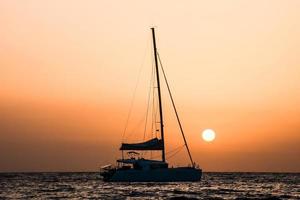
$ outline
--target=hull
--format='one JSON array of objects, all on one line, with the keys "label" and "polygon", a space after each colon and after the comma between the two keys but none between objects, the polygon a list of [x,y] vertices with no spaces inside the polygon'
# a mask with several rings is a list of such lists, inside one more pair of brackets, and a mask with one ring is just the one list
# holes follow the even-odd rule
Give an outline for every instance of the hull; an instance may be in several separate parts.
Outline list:
[{"label": "hull", "polygon": [[114,182],[173,182],[194,181],[200,181],[201,179],[202,174],[202,170],[188,167],[182,167],[180,168],[166,168],[160,169],[142,170],[130,169],[126,170],[118,169],[116,170],[108,176],[104,178],[105,181]]}]

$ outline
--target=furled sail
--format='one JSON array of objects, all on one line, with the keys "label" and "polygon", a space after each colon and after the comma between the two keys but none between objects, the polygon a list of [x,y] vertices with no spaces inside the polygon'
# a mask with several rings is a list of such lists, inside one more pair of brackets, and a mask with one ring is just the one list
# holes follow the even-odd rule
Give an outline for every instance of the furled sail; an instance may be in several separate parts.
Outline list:
[{"label": "furled sail", "polygon": [[132,144],[126,143],[122,143],[120,150],[163,150],[163,144],[162,140],[157,138],[154,138],[145,142],[139,143],[130,143]]}]

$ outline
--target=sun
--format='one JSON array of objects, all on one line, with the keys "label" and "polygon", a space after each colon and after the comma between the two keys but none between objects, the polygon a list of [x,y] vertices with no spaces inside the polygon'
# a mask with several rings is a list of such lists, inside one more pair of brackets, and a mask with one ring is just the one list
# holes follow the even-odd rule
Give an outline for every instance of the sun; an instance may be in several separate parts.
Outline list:
[{"label": "sun", "polygon": [[211,129],[205,129],[202,133],[202,137],[204,141],[208,142],[212,142],[215,138],[216,136],[215,132]]}]

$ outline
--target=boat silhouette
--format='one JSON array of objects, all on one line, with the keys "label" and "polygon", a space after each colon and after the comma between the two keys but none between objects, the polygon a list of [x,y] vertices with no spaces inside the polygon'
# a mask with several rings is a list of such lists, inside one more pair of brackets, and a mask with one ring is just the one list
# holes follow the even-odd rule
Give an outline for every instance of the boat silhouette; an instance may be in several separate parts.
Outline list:
[{"label": "boat silhouette", "polygon": [[[101,167],[100,174],[103,178],[104,181],[115,182],[166,182],[197,181],[201,181],[202,169],[196,166],[192,158],[183,130],[169,86],[156,46],[155,29],[151,28],[153,44],[153,49],[155,65],[155,72],[157,88],[158,105],[159,115],[159,127],[156,131],[160,133],[158,137],[152,138],[149,140],[138,143],[122,143],[119,150],[122,151],[122,158],[117,160],[118,167],[114,167],[111,165],[106,165]],[[190,160],[190,165],[185,167],[170,167],[166,161],[163,115],[163,109],[161,95],[161,89],[159,67],[159,63],[171,100],[172,104],[184,143],[186,149]],[[140,155],[137,151],[141,152],[148,151],[161,151],[161,160],[147,159],[138,156]],[[124,152],[127,152],[127,158],[124,157]]]}]

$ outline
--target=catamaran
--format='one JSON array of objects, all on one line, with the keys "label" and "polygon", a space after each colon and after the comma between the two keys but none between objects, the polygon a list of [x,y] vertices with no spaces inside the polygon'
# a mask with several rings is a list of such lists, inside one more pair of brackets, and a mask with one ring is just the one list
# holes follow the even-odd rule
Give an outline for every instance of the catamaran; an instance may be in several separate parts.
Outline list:
[{"label": "catamaran", "polygon": [[[202,171],[195,163],[192,158],[183,130],[175,105],[165,73],[161,63],[161,60],[157,51],[155,35],[155,29],[151,28],[153,44],[153,49],[155,65],[155,69],[154,74],[155,74],[158,103],[159,117],[159,122],[157,122],[159,127],[155,131],[159,132],[158,136],[146,141],[137,143],[122,143],[120,149],[122,152],[122,158],[117,160],[117,167],[112,167],[112,165],[108,165],[101,167],[100,174],[103,178],[104,181],[115,182],[170,182],[193,181],[201,181]],[[184,143],[186,149],[191,163],[185,167],[170,167],[166,161],[165,140],[164,135],[163,110],[161,92],[159,64],[169,93],[172,104]],[[144,152],[147,151],[161,151],[161,159],[146,159],[140,156],[140,152]],[[127,152],[127,156],[124,158],[124,152]]]}]

